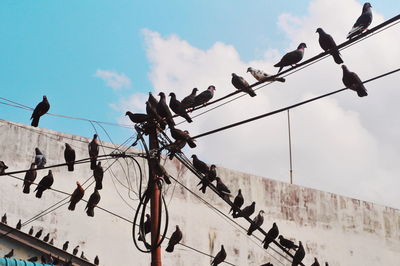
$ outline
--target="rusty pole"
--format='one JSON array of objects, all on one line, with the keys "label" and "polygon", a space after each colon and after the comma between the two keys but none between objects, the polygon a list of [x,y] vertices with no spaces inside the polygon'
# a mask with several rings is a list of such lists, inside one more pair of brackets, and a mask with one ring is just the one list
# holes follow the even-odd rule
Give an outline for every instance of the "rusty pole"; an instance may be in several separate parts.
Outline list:
[{"label": "rusty pole", "polygon": [[158,186],[156,182],[156,177],[155,170],[156,166],[159,162],[159,158],[158,155],[151,152],[159,148],[159,145],[157,137],[157,130],[156,126],[152,126],[149,135],[149,141],[150,157],[148,161],[149,167],[149,190],[151,193],[150,205],[151,209],[151,242],[152,248],[151,257],[151,266],[162,266],[161,255],[161,247],[154,248],[160,240],[159,231],[158,233],[159,225],[159,218],[160,216],[159,211],[159,207],[160,191]]}]

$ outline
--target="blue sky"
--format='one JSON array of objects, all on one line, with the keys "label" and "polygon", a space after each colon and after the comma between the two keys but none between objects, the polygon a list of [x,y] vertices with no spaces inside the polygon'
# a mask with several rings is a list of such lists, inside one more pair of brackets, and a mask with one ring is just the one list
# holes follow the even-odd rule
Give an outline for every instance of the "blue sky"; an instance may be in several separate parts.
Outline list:
[{"label": "blue sky", "polygon": [[[149,29],[164,36],[175,34],[192,45],[201,49],[207,49],[217,41],[234,46],[244,61],[255,60],[268,48],[274,48],[281,51],[288,48],[288,39],[277,26],[278,16],[283,13],[289,13],[299,16],[306,15],[309,0],[283,1],[241,1],[224,0],[214,1],[112,1],[98,0],[74,1],[13,1],[3,0],[0,4],[0,33],[2,37],[0,44],[1,59],[0,64],[1,96],[34,107],[41,99],[43,95],[47,95],[51,104],[50,112],[96,120],[115,122],[120,113],[111,108],[108,104],[115,103],[134,92],[147,92],[153,87],[148,78],[149,67],[142,30]],[[89,123],[45,116],[39,125],[42,127],[90,137],[94,131]],[[128,89],[112,89],[102,80],[94,75],[98,69],[125,74],[132,81]],[[0,105],[0,118],[23,123],[29,123],[30,112]],[[388,17],[395,15],[399,6],[396,0],[372,2],[373,8]],[[106,127],[118,143],[130,135],[129,130],[112,127]]]}]

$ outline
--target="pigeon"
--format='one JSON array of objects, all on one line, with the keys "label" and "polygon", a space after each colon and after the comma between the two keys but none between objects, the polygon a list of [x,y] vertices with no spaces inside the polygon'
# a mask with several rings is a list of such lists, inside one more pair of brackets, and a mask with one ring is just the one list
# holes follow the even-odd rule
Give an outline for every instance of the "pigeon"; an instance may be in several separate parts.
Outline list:
[{"label": "pigeon", "polygon": [[43,153],[38,149],[40,148],[35,148],[35,159],[34,163],[36,164],[38,170],[39,169],[40,169],[44,167],[46,163],[46,158]]},{"label": "pigeon", "polygon": [[88,261],[88,260],[85,256],[83,251],[82,250],[80,257],[82,259]]},{"label": "pigeon", "polygon": [[95,169],[96,165],[97,158],[99,153],[99,146],[98,135],[96,134],[95,133],[92,140],[88,145],[88,150],[91,163],[90,165],[90,169],[93,170]]},{"label": "pigeon", "polygon": [[285,78],[279,77],[273,77],[273,76],[268,74],[261,70],[255,69],[251,67],[248,67],[247,72],[250,72],[253,77],[258,81],[261,82],[265,82],[270,81],[270,82],[274,81],[285,82]]},{"label": "pigeon", "polygon": [[260,210],[258,215],[254,218],[247,232],[247,236],[248,234],[249,236],[263,224],[264,220],[263,214],[266,213],[262,210]]},{"label": "pigeon", "polygon": [[79,248],[79,245],[77,245],[73,250],[73,255],[75,255],[76,256],[78,252]]},{"label": "pigeon", "polygon": [[178,225],[176,225],[176,229],[171,236],[169,240],[168,245],[166,249],[166,251],[171,253],[172,252],[174,251],[174,246],[179,243],[182,239],[182,233]]},{"label": "pigeon", "polygon": [[187,122],[191,123],[192,121],[192,120],[179,100],[176,99],[176,95],[173,92],[168,95],[171,97],[170,101],[169,106],[174,113],[184,118]]},{"label": "pigeon", "polygon": [[54,245],[54,239],[52,238],[49,243],[50,245]]},{"label": "pigeon", "polygon": [[147,100],[146,105],[146,112],[149,118],[149,119],[153,119],[153,120],[157,121],[162,129],[165,129],[166,125],[165,121],[162,118],[157,112],[156,107],[158,105],[153,105],[149,102]]},{"label": "pigeon", "polygon": [[325,266],[329,266],[328,262],[325,262]]},{"label": "pigeon", "polygon": [[176,140],[176,141],[166,147],[166,150],[167,148],[169,152],[168,156],[170,160],[172,160],[176,153],[181,153],[181,149],[185,146],[187,142],[184,140]]},{"label": "pigeon", "polygon": [[40,229],[35,235],[36,238],[40,238],[43,232],[43,229]]},{"label": "pigeon", "polygon": [[75,156],[75,150],[67,143],[65,143],[64,157],[68,167],[68,171],[74,171],[74,166],[76,154]]},{"label": "pigeon", "polygon": [[272,227],[267,233],[264,240],[263,239],[264,246],[262,246],[266,249],[268,249],[270,243],[272,243],[279,235],[279,230],[275,222],[274,222]]},{"label": "pigeon", "polygon": [[221,245],[221,249],[216,255],[213,259],[211,264],[212,266],[216,266],[224,261],[227,255],[223,245]]},{"label": "pigeon", "polygon": [[31,126],[36,127],[38,127],[40,117],[45,114],[47,113],[50,108],[50,105],[48,101],[46,96],[43,96],[43,100],[37,105],[33,111],[31,118],[32,122],[31,121]]},{"label": "pigeon", "polygon": [[96,166],[94,170],[93,169],[93,174],[96,184],[94,189],[101,190],[103,186],[102,184],[104,173],[103,167],[101,166],[101,162],[99,161]]},{"label": "pigeon", "polygon": [[299,247],[295,253],[294,257],[293,258],[292,266],[296,266],[300,264],[305,256],[305,251],[301,241],[299,241]]},{"label": "pigeon", "polygon": [[21,221],[21,220],[20,218],[16,226],[17,231],[18,230],[20,230],[22,226]]},{"label": "pigeon", "polygon": [[76,204],[83,198],[85,190],[83,188],[80,184],[79,182],[76,182],[77,187],[72,194],[70,199],[70,203],[68,209],[72,211],[75,210]]},{"label": "pigeon", "polygon": [[152,105],[155,106],[157,106],[158,102],[158,100],[153,96],[151,92],[149,92],[148,102]]},{"label": "pigeon", "polygon": [[236,216],[238,212],[237,210],[240,209],[244,202],[244,200],[243,196],[241,192],[241,188],[240,190],[239,188],[238,193],[234,200],[230,210],[229,213],[232,212],[232,215],[235,216]]},{"label": "pigeon", "polygon": [[10,258],[14,256],[14,249],[11,249],[11,251],[5,255],[4,254],[4,258]]},{"label": "pigeon", "polygon": [[195,97],[194,102],[194,107],[201,105],[205,105],[213,98],[215,89],[215,86],[211,85],[206,90],[202,92],[198,95]]},{"label": "pigeon", "polygon": [[7,214],[6,213],[2,216],[1,221],[1,223],[6,224],[7,224]]},{"label": "pigeon", "polygon": [[347,39],[350,39],[360,34],[365,30],[366,30],[371,23],[372,21],[372,16],[371,5],[369,2],[365,2],[363,6],[362,13],[353,26],[351,30],[347,35]]},{"label": "pigeon", "polygon": [[319,35],[319,43],[321,47],[324,51],[328,51],[332,56],[337,64],[342,64],[343,62],[342,57],[341,59],[340,53],[334,40],[331,35],[327,34],[322,28],[318,28],[316,31]]},{"label": "pigeon", "polygon": [[228,188],[222,181],[219,177],[216,177],[217,184],[216,187],[219,193],[223,195],[226,195],[231,193],[231,192]]},{"label": "pigeon", "polygon": [[188,131],[183,131],[174,127],[175,126],[170,126],[170,130],[172,138],[173,138],[176,140],[184,140],[188,143],[189,147],[194,148],[197,146],[191,138]]},{"label": "pigeon", "polygon": [[33,231],[33,227],[32,225],[28,233],[30,235],[32,235],[34,230]]},{"label": "pigeon", "polygon": [[49,240],[50,236],[49,232],[44,238],[43,241],[47,243]]},{"label": "pigeon", "polygon": [[164,167],[158,162],[155,169],[156,174],[158,177],[162,177],[167,184],[171,184],[171,181],[168,173]]},{"label": "pigeon", "polygon": [[279,67],[279,69],[278,73],[280,73],[284,66],[292,66],[296,64],[301,61],[304,55],[304,48],[308,48],[307,47],[305,43],[300,43],[297,49],[293,51],[286,53],[278,63],[273,66],[275,67]]},{"label": "pigeon", "polygon": [[255,97],[256,95],[256,94],[249,84],[243,77],[239,76],[234,73],[232,73],[232,77],[231,82],[232,84],[237,90],[245,92],[251,96],[251,97]]},{"label": "pigeon", "polygon": [[47,175],[41,179],[41,180],[38,184],[35,190],[36,192],[37,190],[36,195],[37,198],[41,198],[42,194],[45,190],[50,189],[54,181],[53,175],[52,174],[52,170],[49,170],[48,175]]},{"label": "pigeon", "polygon": [[66,241],[63,245],[62,249],[65,251],[68,249],[69,241]]},{"label": "pigeon", "polygon": [[41,256],[41,262],[42,264],[46,264],[47,262],[46,256],[43,254]]},{"label": "pigeon", "polygon": [[205,175],[208,175],[209,171],[210,171],[208,166],[207,165],[207,164],[202,161],[198,159],[197,155],[194,154],[190,157],[193,158],[193,165],[196,170],[201,173]]},{"label": "pigeon", "polygon": [[94,259],[94,263],[95,265],[99,265],[99,259],[97,255],[96,256]]},{"label": "pigeon", "polygon": [[30,193],[30,186],[35,180],[37,176],[36,166],[35,163],[32,163],[29,170],[25,173],[24,181],[23,186],[23,193],[28,194]]},{"label": "pigeon", "polygon": [[206,175],[200,180],[201,181],[197,184],[202,186],[199,188],[199,192],[200,190],[204,195],[206,191],[206,189],[209,185],[211,183],[209,179],[208,175]]},{"label": "pigeon", "polygon": [[146,214],[146,220],[143,224],[143,226],[139,232],[138,240],[141,241],[143,241],[145,235],[147,235],[151,230],[151,218],[149,214]]},{"label": "pigeon", "polygon": [[273,266],[273,264],[272,264],[268,262],[268,263],[260,265],[263,266]]},{"label": "pigeon", "polygon": [[0,161],[0,175],[4,174],[5,170],[9,168],[8,167],[3,161]]},{"label": "pigeon", "polygon": [[363,97],[368,95],[367,91],[358,75],[354,72],[350,72],[348,69],[345,65],[342,65],[343,73],[342,81],[345,86],[350,89],[357,92],[357,94],[359,97]]},{"label": "pigeon", "polygon": [[215,180],[216,180],[217,175],[216,170],[216,166],[213,164],[212,163],[208,172],[198,184],[198,185],[202,185],[201,186],[199,190],[203,192],[201,193],[205,193],[206,189],[209,184]]},{"label": "pigeon", "polygon": [[28,259],[29,262],[34,262],[38,261],[38,257],[36,256],[34,256]]},{"label": "pigeon", "polygon": [[290,249],[294,249],[295,251],[298,247],[298,246],[294,244],[294,242],[290,240],[285,238],[281,235],[279,237],[279,243],[285,248],[289,251]]},{"label": "pigeon", "polygon": [[188,96],[184,98],[181,102],[181,105],[183,109],[187,109],[193,107],[195,102],[196,94],[198,90],[197,88],[193,88],[192,93]]},{"label": "pigeon", "polygon": [[137,113],[133,113],[129,111],[128,111],[124,114],[129,117],[130,120],[134,123],[142,123],[148,120],[148,116],[147,114]]},{"label": "pigeon", "polygon": [[316,257],[314,257],[314,261],[312,265],[310,266],[320,266],[320,265]]},{"label": "pigeon", "polygon": [[94,217],[94,209],[97,205],[99,202],[101,198],[100,194],[99,194],[98,190],[95,189],[95,190],[91,195],[88,201],[85,209],[88,216],[93,217]]},{"label": "pigeon", "polygon": [[235,215],[233,215],[233,218],[244,217],[249,217],[254,213],[255,209],[255,204],[254,200],[251,204],[251,205],[245,207]]},{"label": "pigeon", "polygon": [[165,118],[166,121],[169,126],[173,125],[174,127],[175,123],[170,110],[166,102],[166,97],[164,93],[162,92],[159,93],[160,99],[160,100],[157,105],[156,108],[157,113],[163,118]]}]

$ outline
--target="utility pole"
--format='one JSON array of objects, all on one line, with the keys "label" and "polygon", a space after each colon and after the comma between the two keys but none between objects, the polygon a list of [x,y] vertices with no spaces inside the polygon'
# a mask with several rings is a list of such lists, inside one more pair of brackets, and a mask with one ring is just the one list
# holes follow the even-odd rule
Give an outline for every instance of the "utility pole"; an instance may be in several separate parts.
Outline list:
[{"label": "utility pole", "polygon": [[160,190],[157,184],[156,179],[156,172],[155,170],[160,159],[158,155],[151,152],[159,148],[159,145],[157,135],[157,127],[154,123],[150,128],[149,137],[149,146],[150,152],[148,160],[149,170],[149,184],[148,191],[152,194],[150,195],[151,221],[151,246],[152,250],[151,255],[151,266],[162,266],[161,257],[161,246],[156,247],[160,239],[159,230],[159,219],[160,215],[159,211],[160,197]]}]

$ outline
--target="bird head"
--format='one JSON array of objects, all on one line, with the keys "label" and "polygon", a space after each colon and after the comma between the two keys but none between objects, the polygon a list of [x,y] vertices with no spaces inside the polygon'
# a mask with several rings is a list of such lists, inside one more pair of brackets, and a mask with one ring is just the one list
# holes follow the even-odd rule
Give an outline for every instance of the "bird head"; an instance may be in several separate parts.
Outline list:
[{"label": "bird head", "polygon": [[199,90],[197,88],[193,88],[192,92],[197,92]]},{"label": "bird head", "polygon": [[47,97],[45,96],[43,96],[43,100],[47,100]]},{"label": "bird head", "polygon": [[171,97],[176,97],[175,93],[172,92],[168,95]]},{"label": "bird head", "polygon": [[265,212],[266,211],[260,210],[259,213],[261,215],[263,215]]},{"label": "bird head", "polygon": [[93,139],[97,139],[98,135],[96,134],[94,134],[93,137]]},{"label": "bird head", "polygon": [[372,6],[369,2],[365,2],[367,3],[364,3],[363,7],[363,11],[367,10],[368,8],[372,8]]},{"label": "bird head", "polygon": [[100,166],[101,166],[101,161],[99,161],[97,165]]},{"label": "bird head", "polygon": [[215,169],[216,167],[216,165],[212,164],[210,167],[210,168]]},{"label": "bird head", "polygon": [[80,186],[80,182],[78,181],[76,181],[76,185],[79,187]]},{"label": "bird head", "polygon": [[40,148],[35,148],[35,154],[38,155],[42,155],[42,152],[38,149]]},{"label": "bird head", "polygon": [[306,44],[304,43],[300,43],[298,47],[298,49],[302,49],[307,48]]},{"label": "bird head", "polygon": [[240,188],[238,191],[238,192],[240,195],[242,191],[241,190]]},{"label": "bird head", "polygon": [[278,238],[281,239],[284,237],[281,235],[280,234]]},{"label": "bird head", "polygon": [[323,29],[321,28],[317,28],[316,33],[322,33],[323,31]]},{"label": "bird head", "polygon": [[348,71],[348,69],[346,65],[342,64],[342,66],[341,66],[343,70],[344,71]]},{"label": "bird head", "polygon": [[234,73],[232,73],[232,77],[236,77],[238,76]]},{"label": "bird head", "polygon": [[158,95],[162,98],[166,96],[165,95],[164,92],[160,92]]},{"label": "bird head", "polygon": [[208,88],[208,90],[214,90],[215,91],[216,90],[214,85],[210,85]]},{"label": "bird head", "polygon": [[125,116],[130,114],[128,113],[132,113],[129,111],[128,111],[125,113]]},{"label": "bird head", "polygon": [[48,174],[51,175],[52,175],[52,170],[49,170]]},{"label": "bird head", "polygon": [[180,230],[179,226],[177,224],[176,226],[176,230]]},{"label": "bird head", "polygon": [[190,157],[192,158],[196,158],[198,157],[194,154]]},{"label": "bird head", "polygon": [[248,67],[247,71],[245,72],[252,72],[253,70],[253,68],[252,67]]}]

